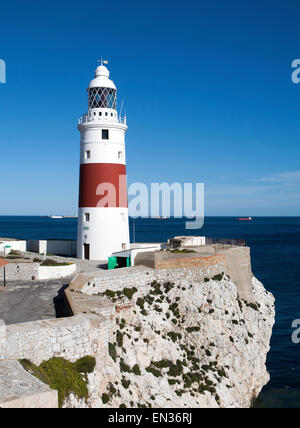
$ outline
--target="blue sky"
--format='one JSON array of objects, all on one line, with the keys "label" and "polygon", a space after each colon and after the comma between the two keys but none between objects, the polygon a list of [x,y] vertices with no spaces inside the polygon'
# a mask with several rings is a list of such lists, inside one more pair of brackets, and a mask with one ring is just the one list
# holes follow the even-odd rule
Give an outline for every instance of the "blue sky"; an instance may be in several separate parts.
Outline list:
[{"label": "blue sky", "polygon": [[12,0],[1,4],[0,19],[0,57],[7,63],[7,84],[0,84],[0,133],[1,155],[0,214],[70,214],[76,211],[78,190],[79,134],[76,128],[78,119],[87,109],[86,89],[101,56],[108,60],[112,78],[119,88],[119,99],[125,99],[129,128],[127,135],[127,162],[129,183],[143,182],[148,185],[152,182],[205,182],[205,215],[300,215],[300,86],[291,82],[291,62],[300,56],[300,3],[296,0],[225,1],[221,0],[199,1],[98,1],[85,3],[80,1]]}]

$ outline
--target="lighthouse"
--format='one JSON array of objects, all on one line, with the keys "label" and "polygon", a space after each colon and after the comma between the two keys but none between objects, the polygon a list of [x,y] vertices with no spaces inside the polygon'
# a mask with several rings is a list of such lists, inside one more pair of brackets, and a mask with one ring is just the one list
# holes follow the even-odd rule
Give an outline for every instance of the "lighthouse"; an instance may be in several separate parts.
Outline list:
[{"label": "lighthouse", "polygon": [[117,89],[110,77],[109,71],[102,61],[95,72],[95,77],[90,83],[88,89],[88,111],[79,120],[78,130],[80,131],[80,173],[79,196],[77,255],[79,259],[105,261],[114,252],[123,251],[129,249],[129,232],[125,146],[125,134],[127,130],[126,118],[117,113]]}]

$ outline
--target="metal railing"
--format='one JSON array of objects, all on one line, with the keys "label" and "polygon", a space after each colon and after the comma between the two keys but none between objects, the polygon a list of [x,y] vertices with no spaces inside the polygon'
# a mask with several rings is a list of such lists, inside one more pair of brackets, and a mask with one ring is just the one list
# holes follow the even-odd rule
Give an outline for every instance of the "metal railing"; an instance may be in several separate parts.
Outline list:
[{"label": "metal railing", "polygon": [[246,244],[245,240],[240,239],[222,238],[212,238],[206,237],[206,244],[210,245],[213,244],[231,245],[234,246],[245,246]]},{"label": "metal railing", "polygon": [[125,125],[127,124],[127,120],[126,117],[120,117],[122,116],[117,117],[93,115],[83,115],[83,116],[79,118],[78,123],[80,125],[90,122],[103,122],[107,123],[107,122],[123,124]]}]

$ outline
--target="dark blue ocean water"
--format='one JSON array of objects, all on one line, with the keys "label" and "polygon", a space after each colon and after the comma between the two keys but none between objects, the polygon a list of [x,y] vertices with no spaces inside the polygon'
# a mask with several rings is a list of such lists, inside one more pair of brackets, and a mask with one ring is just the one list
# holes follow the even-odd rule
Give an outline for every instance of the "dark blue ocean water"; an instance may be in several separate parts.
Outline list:
[{"label": "dark blue ocean water", "polygon": [[[276,321],[271,342],[271,351],[269,352],[267,364],[271,377],[271,381],[264,389],[257,402],[256,407],[300,407],[300,345],[293,344],[291,339],[292,331],[291,323],[295,319],[300,319],[300,217],[258,217],[249,222],[238,221],[236,217],[207,217],[203,228],[198,231],[186,231],[184,219],[169,219],[165,220],[149,219],[135,219],[135,242],[162,242],[175,235],[204,235],[209,237],[238,238],[246,240],[246,244],[251,247],[252,261],[252,267],[255,275],[276,298]],[[76,239],[77,219],[52,219],[36,217],[0,217],[0,237],[12,237],[26,239]],[[133,224],[131,220],[131,241],[132,239]]]}]

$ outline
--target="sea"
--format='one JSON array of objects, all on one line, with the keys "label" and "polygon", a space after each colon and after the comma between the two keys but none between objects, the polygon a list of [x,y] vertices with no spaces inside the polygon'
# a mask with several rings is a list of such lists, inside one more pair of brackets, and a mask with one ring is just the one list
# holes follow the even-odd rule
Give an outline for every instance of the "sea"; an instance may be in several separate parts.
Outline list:
[{"label": "sea", "polygon": [[[130,219],[131,242],[162,242],[173,236],[184,235],[197,235],[215,238],[244,239],[251,250],[253,273],[276,298],[276,320],[271,341],[271,348],[267,358],[267,368],[271,377],[270,381],[263,389],[254,406],[260,408],[300,408],[300,344],[293,343],[292,335],[295,329],[291,326],[294,320],[300,319],[300,217],[254,217],[252,221],[239,221],[237,217],[206,217],[203,228],[198,230],[185,230],[186,219]],[[24,217],[0,216],[0,237],[10,237],[24,239],[76,239],[77,227],[77,219],[73,218],[54,219],[39,217]]]}]

